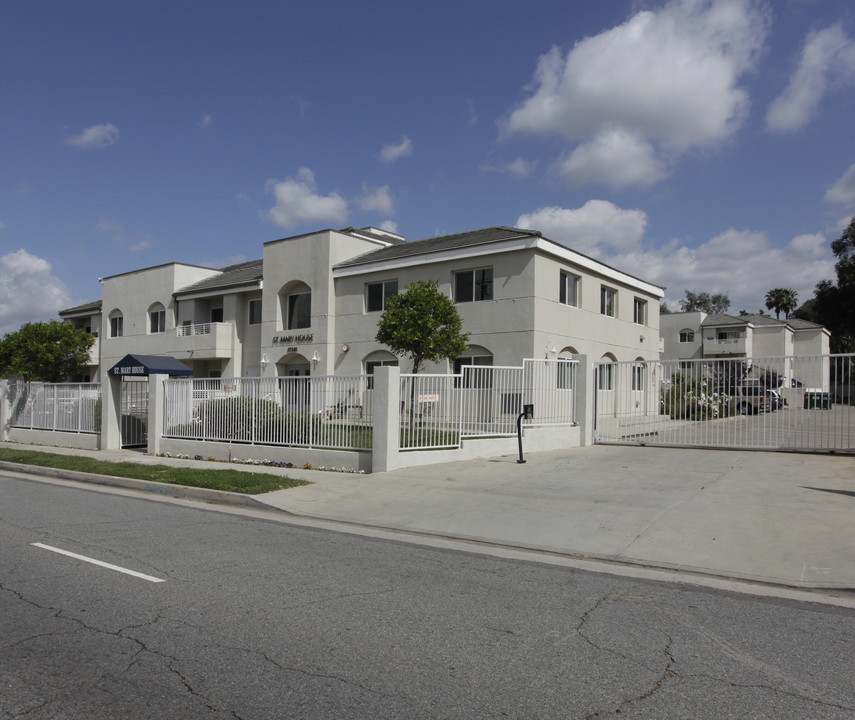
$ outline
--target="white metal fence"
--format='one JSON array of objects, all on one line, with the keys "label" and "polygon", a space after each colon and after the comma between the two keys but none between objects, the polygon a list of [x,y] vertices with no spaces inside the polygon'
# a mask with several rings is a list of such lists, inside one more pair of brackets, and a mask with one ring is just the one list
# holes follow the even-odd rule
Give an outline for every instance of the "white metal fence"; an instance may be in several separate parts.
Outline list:
[{"label": "white metal fence", "polygon": [[622,443],[677,446],[797,450],[855,451],[855,355],[824,355],[820,356],[748,357],[670,361],[595,363],[595,442]]},{"label": "white metal fence", "polygon": [[351,376],[279,377],[268,378],[252,377],[212,379],[170,379],[166,381],[164,411],[164,436],[173,438],[332,449],[370,449],[372,444],[373,394],[367,375]]},{"label": "white metal fence", "polygon": [[403,450],[458,448],[463,439],[484,436],[507,436],[517,433],[517,421],[525,405],[532,404],[534,408],[533,419],[522,421],[525,426],[568,425],[576,422],[575,410],[576,360],[532,360],[526,359],[522,367],[464,366],[460,374],[401,374],[400,446]]},{"label": "white metal fence", "polygon": [[11,426],[19,428],[95,434],[100,433],[100,411],[101,385],[97,383],[70,383],[54,384],[30,382],[14,382],[9,384],[9,397],[11,408]]}]

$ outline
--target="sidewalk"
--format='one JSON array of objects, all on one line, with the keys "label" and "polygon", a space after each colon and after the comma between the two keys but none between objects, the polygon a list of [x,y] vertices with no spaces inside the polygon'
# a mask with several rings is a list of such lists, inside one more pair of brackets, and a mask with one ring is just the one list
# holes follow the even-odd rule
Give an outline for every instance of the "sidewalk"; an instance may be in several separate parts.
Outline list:
[{"label": "sidewalk", "polygon": [[[248,471],[275,472],[309,480],[314,484],[253,497],[255,502],[296,515],[648,566],[682,570],[795,587],[855,591],[855,458],[845,456],[607,446],[528,454],[526,464],[517,464],[516,456],[445,464],[370,475],[240,466]],[[127,451],[97,453],[98,458],[222,468],[224,464],[146,456]],[[26,448],[63,453],[57,448]]]}]

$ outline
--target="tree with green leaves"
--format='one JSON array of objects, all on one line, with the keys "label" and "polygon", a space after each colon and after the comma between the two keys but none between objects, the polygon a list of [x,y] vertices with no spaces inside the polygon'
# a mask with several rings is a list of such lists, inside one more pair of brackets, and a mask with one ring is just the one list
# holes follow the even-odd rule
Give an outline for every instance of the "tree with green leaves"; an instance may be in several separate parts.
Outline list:
[{"label": "tree with green leaves", "polygon": [[774,288],[767,292],[765,298],[765,305],[767,309],[774,310],[777,319],[780,319],[780,314],[783,310],[785,314],[785,320],[789,318],[790,313],[798,307],[798,295],[796,291],[788,288]]},{"label": "tree with green leaves", "polygon": [[685,299],[680,301],[680,308],[682,312],[694,312],[701,311],[710,314],[721,314],[726,313],[730,306],[731,302],[729,296],[725,293],[711,294],[707,292],[695,293],[685,289]]},{"label": "tree with green leaves", "polygon": [[467,349],[469,334],[463,332],[461,319],[454,302],[439,291],[437,280],[412,282],[403,293],[386,298],[386,308],[378,321],[377,342],[384,344],[397,356],[411,358],[413,366],[412,373],[417,374],[424,362],[436,362],[457,357]]},{"label": "tree with green leaves", "polygon": [[19,330],[6,334],[0,341],[0,377],[54,383],[67,381],[70,377],[81,373],[90,360],[89,352],[95,340],[91,334],[68,323],[53,320],[49,322],[32,322],[24,324]]},{"label": "tree with green leaves", "polygon": [[831,332],[831,351],[837,353],[855,353],[855,216],[840,237],[831,243],[832,252],[837,259],[835,266],[837,282],[826,279],[819,282],[814,292],[814,297],[805,302],[794,314],[795,317],[822,325]]}]

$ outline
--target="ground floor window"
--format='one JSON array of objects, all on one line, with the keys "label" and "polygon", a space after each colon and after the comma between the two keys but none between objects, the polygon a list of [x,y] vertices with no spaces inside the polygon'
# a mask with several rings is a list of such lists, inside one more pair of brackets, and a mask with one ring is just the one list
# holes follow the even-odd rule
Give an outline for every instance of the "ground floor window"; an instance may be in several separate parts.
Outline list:
[{"label": "ground floor window", "polygon": [[461,376],[455,378],[455,387],[467,387],[485,388],[492,387],[492,373],[488,371],[483,371],[473,370],[464,372],[464,367],[490,367],[494,364],[492,356],[473,356],[471,357],[463,357],[455,359],[453,365],[453,371],[456,376]]}]

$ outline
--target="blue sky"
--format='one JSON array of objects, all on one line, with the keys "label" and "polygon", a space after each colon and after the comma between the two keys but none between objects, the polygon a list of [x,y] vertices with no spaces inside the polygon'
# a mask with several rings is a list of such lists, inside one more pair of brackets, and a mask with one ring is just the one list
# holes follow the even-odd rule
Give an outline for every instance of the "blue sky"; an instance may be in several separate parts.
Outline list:
[{"label": "blue sky", "polygon": [[804,302],[819,279],[834,277],[830,245],[855,212],[855,9],[850,0],[719,0],[571,2],[323,2],[34,2],[0,4],[0,332],[55,315],[58,309],[101,297],[97,278],[175,260],[214,267],[260,257],[266,241],[328,227],[373,225],[394,230],[411,240],[494,225],[524,226],[666,288],[666,299],[673,308],[686,290],[729,293],[733,311],[757,310],[771,287],[793,287]]}]

